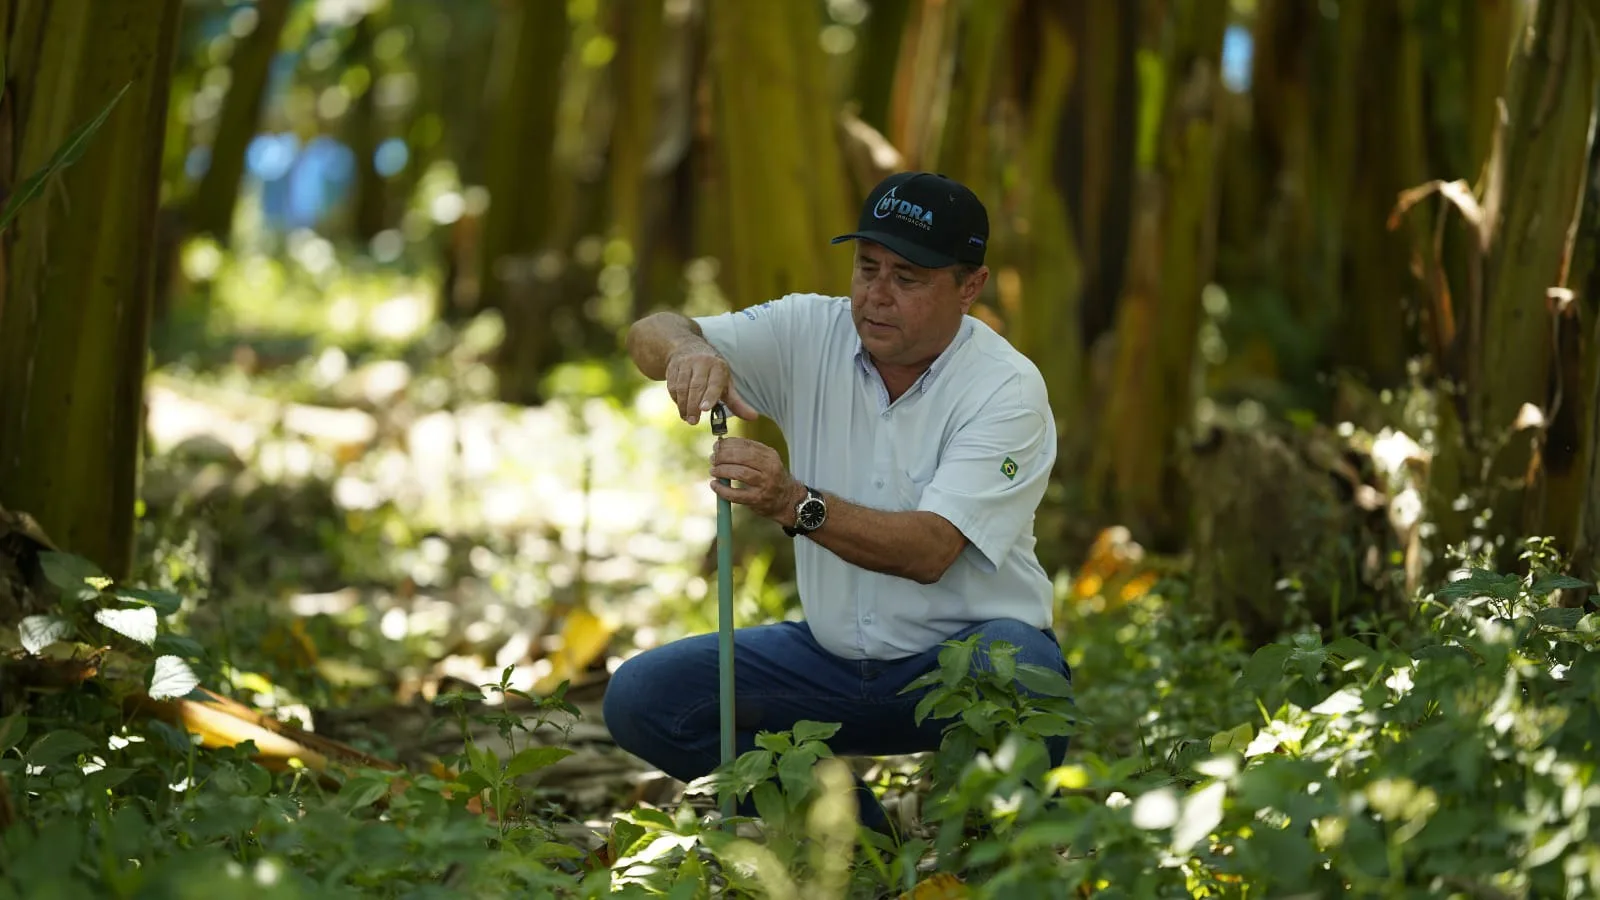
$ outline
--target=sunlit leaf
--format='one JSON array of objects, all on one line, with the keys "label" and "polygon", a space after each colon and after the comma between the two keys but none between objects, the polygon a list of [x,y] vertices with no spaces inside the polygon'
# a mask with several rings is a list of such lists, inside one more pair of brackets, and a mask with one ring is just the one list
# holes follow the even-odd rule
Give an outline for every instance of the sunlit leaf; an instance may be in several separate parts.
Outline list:
[{"label": "sunlit leaf", "polygon": [[1363,704],[1362,698],[1359,692],[1351,688],[1346,688],[1335,692],[1310,710],[1311,712],[1322,715],[1344,715],[1358,711],[1362,708]]},{"label": "sunlit leaf", "polygon": [[138,607],[129,609],[119,609],[107,608],[96,611],[95,618],[99,623],[125,637],[147,646],[152,645],[157,635],[159,621],[157,611],[150,607]]},{"label": "sunlit leaf", "polygon": [[831,722],[827,723],[805,720],[800,720],[795,723],[792,729],[792,733],[795,744],[800,744],[814,740],[824,741],[836,734],[842,723]]},{"label": "sunlit leaf", "polygon": [[1184,797],[1179,819],[1173,831],[1172,848],[1175,853],[1187,853],[1196,843],[1203,839],[1221,824],[1223,816],[1223,804],[1226,794],[1226,782],[1216,781]]},{"label": "sunlit leaf", "polygon": [[1131,814],[1133,825],[1148,830],[1157,830],[1170,827],[1179,821],[1180,809],[1174,793],[1170,788],[1162,787],[1147,792],[1139,796],[1132,805]]},{"label": "sunlit leaf", "polygon": [[1212,736],[1210,743],[1211,753],[1243,752],[1249,747],[1256,734],[1251,723],[1245,722],[1232,729],[1220,732]]},{"label": "sunlit leaf", "polygon": [[148,693],[150,697],[157,700],[181,698],[186,696],[200,684],[199,678],[185,661],[177,656],[166,655],[156,658]]},{"label": "sunlit leaf", "polygon": [[36,197],[47,183],[64,169],[80,159],[93,136],[103,125],[116,105],[132,85],[128,81],[96,116],[76,129],[55,152],[43,168],[31,174],[18,184],[0,215],[0,233],[6,228],[25,205]]},{"label": "sunlit leaf", "polygon": [[57,641],[67,638],[72,632],[72,625],[67,619],[52,615],[34,615],[23,618],[19,624],[19,633],[23,649],[30,654],[37,654],[42,650]]}]

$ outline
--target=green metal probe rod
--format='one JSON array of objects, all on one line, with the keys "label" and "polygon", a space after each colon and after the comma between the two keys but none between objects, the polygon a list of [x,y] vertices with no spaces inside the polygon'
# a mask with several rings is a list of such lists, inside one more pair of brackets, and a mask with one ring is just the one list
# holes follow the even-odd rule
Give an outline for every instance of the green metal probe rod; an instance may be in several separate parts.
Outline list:
[{"label": "green metal probe rod", "polygon": [[[726,498],[718,497],[718,537],[717,541],[719,604],[719,654],[721,742],[721,761],[725,770],[730,769],[736,754],[734,705],[734,617],[732,587],[731,504]],[[710,412],[711,429],[719,442],[727,433],[727,407],[719,400]],[[727,819],[735,815],[735,798],[732,788],[723,788],[721,799],[722,816]],[[718,479],[724,485],[730,484],[729,479]]]}]

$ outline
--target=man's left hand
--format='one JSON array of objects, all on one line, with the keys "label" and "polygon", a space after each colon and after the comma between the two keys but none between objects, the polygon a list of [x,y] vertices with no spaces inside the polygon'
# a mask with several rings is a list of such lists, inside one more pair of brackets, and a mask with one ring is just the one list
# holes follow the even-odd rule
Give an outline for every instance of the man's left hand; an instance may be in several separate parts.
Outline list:
[{"label": "man's left hand", "polygon": [[[805,496],[805,489],[788,471],[776,450],[759,442],[745,438],[727,437],[716,442],[711,458],[712,489],[718,496],[748,507],[757,514],[791,526],[795,508]],[[724,485],[714,479],[728,479],[736,484]]]}]

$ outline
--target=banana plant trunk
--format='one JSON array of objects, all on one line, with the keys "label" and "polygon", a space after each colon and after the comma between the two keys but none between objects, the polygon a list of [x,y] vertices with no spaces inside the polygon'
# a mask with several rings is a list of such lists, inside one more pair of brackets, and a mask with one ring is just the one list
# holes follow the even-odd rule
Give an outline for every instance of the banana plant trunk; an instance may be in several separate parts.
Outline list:
[{"label": "banana plant trunk", "polygon": [[[746,3],[741,0],[712,0],[707,10],[711,110],[715,148],[710,178],[717,207],[713,237],[721,246],[721,287],[732,308],[740,309],[796,292],[847,294],[851,264],[850,247],[829,245],[829,237],[853,229],[852,186],[846,177],[825,82],[825,60],[815,37],[820,26],[818,11],[806,3]],[[777,431],[764,418],[750,435],[784,449]]]},{"label": "banana plant trunk", "polygon": [[[1156,547],[1174,546],[1182,542],[1187,512],[1178,455],[1180,437],[1187,429],[1194,400],[1194,367],[1203,291],[1214,273],[1216,157],[1221,45],[1227,13],[1227,0],[1202,0],[1169,4],[1158,0],[1141,5],[1143,40],[1151,50],[1165,46],[1161,94],[1141,100],[1161,110],[1157,135],[1140,158],[1129,266],[1116,319],[1116,355],[1106,409],[1090,474],[1089,501],[1108,504],[1116,519]],[[1169,42],[1160,37],[1170,15],[1174,32]]]},{"label": "banana plant trunk", "polygon": [[[1531,531],[1543,533],[1553,517],[1567,528],[1576,517],[1571,497],[1584,493],[1571,476],[1576,448],[1565,441],[1553,442],[1547,423],[1557,424],[1595,400],[1569,383],[1563,393],[1562,368],[1578,363],[1576,345],[1558,346],[1561,323],[1570,315],[1573,251],[1590,176],[1600,62],[1593,35],[1600,22],[1600,5],[1593,0],[1540,0],[1529,45],[1514,57],[1506,88],[1507,125],[1491,158],[1483,208],[1489,252],[1483,262],[1483,344],[1474,405],[1481,460],[1490,475],[1491,529],[1503,541]],[[1524,409],[1527,405],[1539,411],[1540,423],[1528,428]]]},{"label": "banana plant trunk", "polygon": [[12,0],[0,4],[0,34],[6,39],[8,84],[0,127],[0,179],[8,197],[120,95],[99,129],[84,142],[77,160],[54,176],[9,225],[0,245],[0,507],[31,514],[61,549],[86,556],[114,578],[125,577],[131,562],[161,162],[180,0],[108,4],[89,0]]}]

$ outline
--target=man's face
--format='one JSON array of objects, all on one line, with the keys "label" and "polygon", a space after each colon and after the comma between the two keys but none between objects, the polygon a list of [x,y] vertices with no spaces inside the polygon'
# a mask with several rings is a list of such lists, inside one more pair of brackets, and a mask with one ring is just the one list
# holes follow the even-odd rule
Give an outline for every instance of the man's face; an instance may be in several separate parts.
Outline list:
[{"label": "man's face", "polygon": [[864,346],[877,363],[894,366],[916,366],[931,363],[956,335],[963,317],[987,280],[987,269],[980,268],[958,286],[954,278],[955,268],[931,269],[919,267],[882,246],[866,240],[857,240],[851,292],[853,320]]}]

